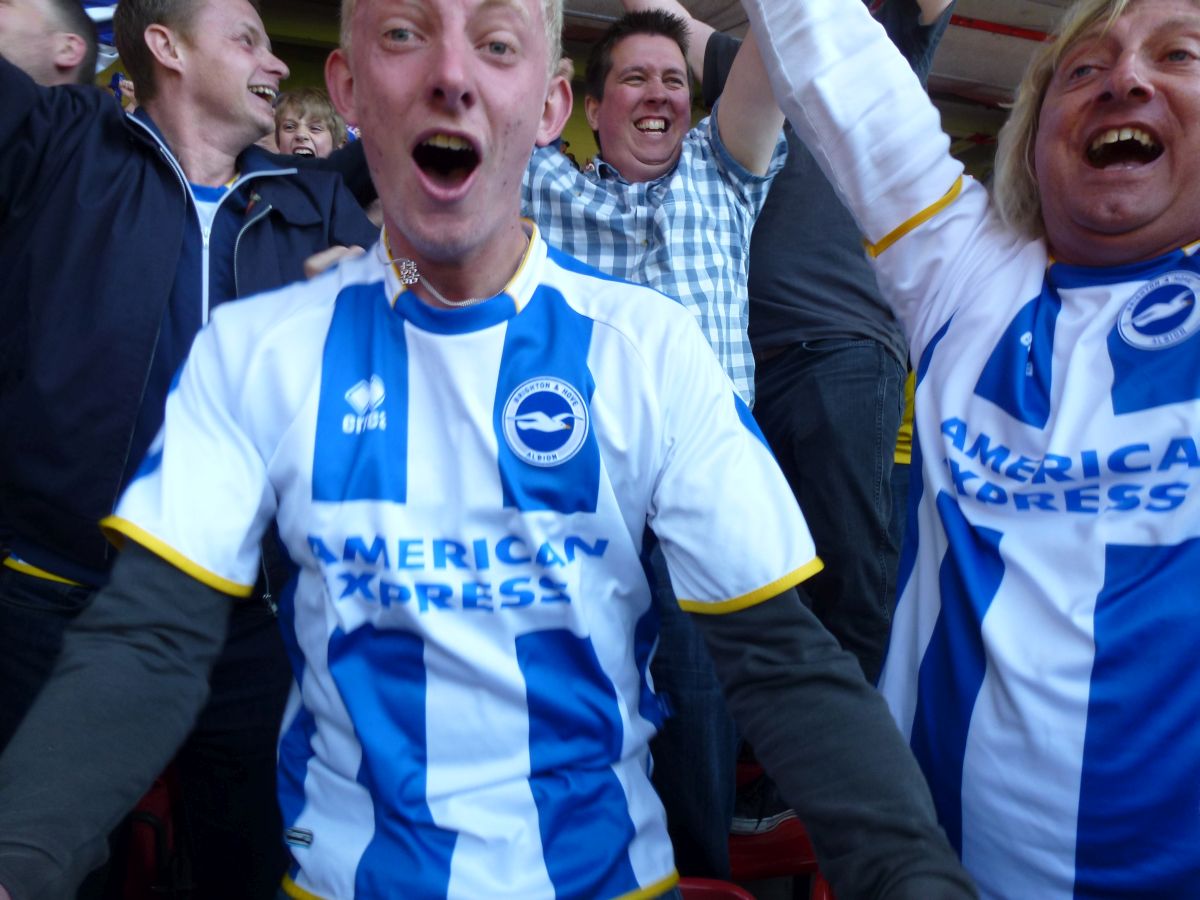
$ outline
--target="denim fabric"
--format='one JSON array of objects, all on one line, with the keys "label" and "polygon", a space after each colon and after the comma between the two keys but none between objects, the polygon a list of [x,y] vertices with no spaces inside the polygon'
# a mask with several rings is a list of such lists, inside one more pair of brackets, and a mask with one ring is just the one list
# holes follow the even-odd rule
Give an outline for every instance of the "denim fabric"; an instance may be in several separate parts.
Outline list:
[{"label": "denim fabric", "polygon": [[0,567],[0,751],[5,747],[48,678],[60,653],[66,627],[89,603],[93,595],[92,589],[65,584],[31,576],[7,567]]},{"label": "denim fabric", "polygon": [[877,680],[886,648],[894,599],[898,544],[891,527],[893,454],[902,411],[905,369],[880,343],[868,340],[823,340],[800,343],[759,363],[755,415],[805,515],[825,569],[801,585],[819,619],[859,661],[868,680]]},{"label": "denim fabric", "polygon": [[660,733],[651,744],[654,763],[653,781],[665,808],[678,871],[684,876],[730,879],[728,847],[729,828],[733,813],[738,735],[725,703],[709,652],[690,615],[678,607],[660,546],[655,541],[648,551],[647,568],[660,621],[660,644],[650,667],[655,686],[666,707],[667,718]]}]

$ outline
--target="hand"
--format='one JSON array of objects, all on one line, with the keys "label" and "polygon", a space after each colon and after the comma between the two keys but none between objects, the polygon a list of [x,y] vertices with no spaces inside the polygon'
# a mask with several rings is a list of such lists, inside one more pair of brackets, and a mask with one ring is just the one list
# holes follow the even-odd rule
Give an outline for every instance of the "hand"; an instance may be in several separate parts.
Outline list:
[{"label": "hand", "polygon": [[[310,279],[321,273],[343,259],[358,256],[364,253],[364,248],[356,245],[352,246],[334,245],[307,258],[303,265],[305,277]],[[8,900],[4,896],[0,894],[0,900]]]}]

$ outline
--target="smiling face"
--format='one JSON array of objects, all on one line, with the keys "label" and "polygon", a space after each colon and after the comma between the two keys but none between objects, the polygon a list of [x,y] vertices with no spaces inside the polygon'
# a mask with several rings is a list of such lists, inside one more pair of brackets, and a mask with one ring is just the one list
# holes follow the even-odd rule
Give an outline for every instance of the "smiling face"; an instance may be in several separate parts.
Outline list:
[{"label": "smiling face", "polygon": [[[562,76],[552,76],[541,0],[358,0],[350,21],[351,51],[336,50],[325,69],[330,93],[342,117],[359,126],[370,169],[381,199],[389,238],[396,254],[414,257],[425,272],[441,267],[502,279],[481,289],[499,289],[515,267],[526,242],[519,216],[521,179],[535,144],[548,142],[558,134],[570,109],[570,90]],[[457,279],[453,274],[438,285],[445,289]]]},{"label": "smiling face", "polygon": [[228,133],[231,146],[240,144],[239,151],[274,129],[274,101],[278,94],[280,81],[288,76],[288,67],[270,52],[270,44],[257,11],[245,0],[206,0],[180,38],[181,50],[185,59],[184,79],[200,114],[216,128]]},{"label": "smiling face", "polygon": [[1054,254],[1064,261],[1088,265],[1111,265],[1151,258],[1200,237],[1200,27],[1200,7],[1191,0],[1139,0],[1107,29],[1095,25],[1064,53],[1049,83],[1039,117],[1033,160],[1047,237]]},{"label": "smiling face", "polygon": [[683,139],[690,127],[690,92],[684,55],[676,41],[662,35],[632,34],[614,45],[611,55],[612,66],[605,79],[603,98],[586,97],[585,108],[589,125],[597,133],[602,157],[630,182],[649,181],[669,172],[678,160]]},{"label": "smiling face", "polygon": [[323,158],[329,156],[333,149],[333,135],[331,124],[319,116],[309,116],[293,108],[284,111],[279,119],[276,131],[276,141],[281,154]]}]

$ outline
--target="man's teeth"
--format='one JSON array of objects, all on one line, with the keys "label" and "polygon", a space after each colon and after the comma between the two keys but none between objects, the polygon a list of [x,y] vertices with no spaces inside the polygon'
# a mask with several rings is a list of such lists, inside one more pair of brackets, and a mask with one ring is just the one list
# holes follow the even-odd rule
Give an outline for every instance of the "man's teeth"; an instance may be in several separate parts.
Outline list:
[{"label": "man's teeth", "polygon": [[1150,151],[1157,149],[1157,143],[1150,135],[1138,128],[1113,128],[1096,137],[1089,148],[1090,152],[1095,152],[1107,145],[1129,140],[1134,140]]},{"label": "man's teeth", "polygon": [[254,85],[249,88],[251,92],[263,97],[273,103],[278,95],[277,91],[269,86],[261,85]]},{"label": "man's teeth", "polygon": [[665,120],[660,118],[653,118],[651,119],[644,119],[637,122],[636,127],[642,131],[649,131],[660,132],[665,131],[667,126]]},{"label": "man's teeth", "polygon": [[436,148],[455,150],[471,150],[471,145],[467,140],[458,136],[438,134],[425,140],[423,143]]}]

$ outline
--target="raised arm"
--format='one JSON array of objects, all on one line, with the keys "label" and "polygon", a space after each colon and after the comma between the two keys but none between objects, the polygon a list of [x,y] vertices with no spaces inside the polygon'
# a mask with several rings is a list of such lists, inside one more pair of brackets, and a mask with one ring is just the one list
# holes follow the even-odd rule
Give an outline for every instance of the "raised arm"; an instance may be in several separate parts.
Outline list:
[{"label": "raised arm", "polygon": [[916,0],[921,12],[921,18],[920,20],[922,25],[930,25],[950,6],[953,0]]},{"label": "raised arm", "polygon": [[718,129],[722,140],[733,157],[748,170],[756,174],[765,174],[785,119],[773,96],[770,82],[755,38],[752,34],[747,36],[735,58],[716,112]]}]

